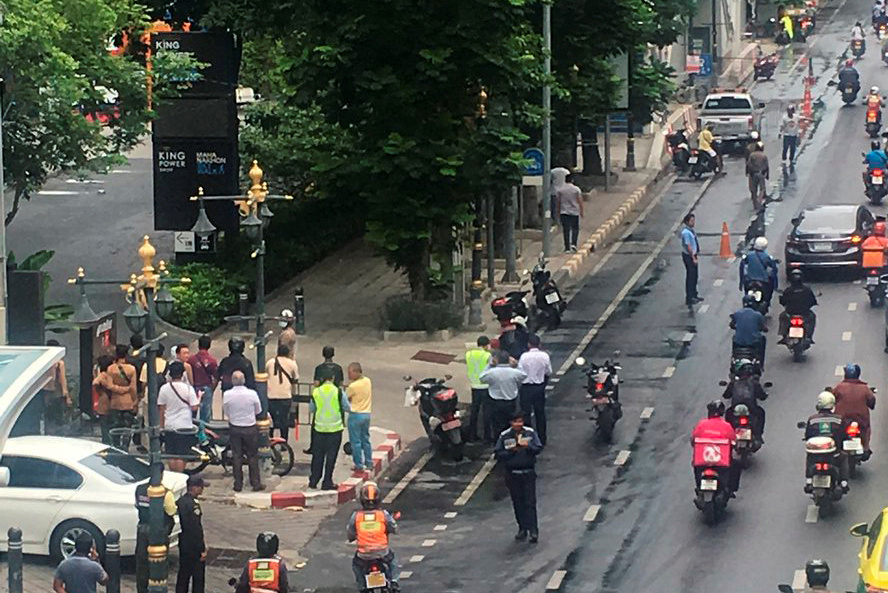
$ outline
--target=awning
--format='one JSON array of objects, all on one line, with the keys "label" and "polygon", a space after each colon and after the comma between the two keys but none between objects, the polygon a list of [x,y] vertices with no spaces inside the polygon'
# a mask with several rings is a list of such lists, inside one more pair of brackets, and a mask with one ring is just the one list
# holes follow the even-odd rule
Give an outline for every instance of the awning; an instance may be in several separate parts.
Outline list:
[{"label": "awning", "polygon": [[0,456],[5,446],[5,443],[16,421],[32,398],[44,387],[51,378],[53,365],[64,357],[65,349],[61,347],[0,346]]}]

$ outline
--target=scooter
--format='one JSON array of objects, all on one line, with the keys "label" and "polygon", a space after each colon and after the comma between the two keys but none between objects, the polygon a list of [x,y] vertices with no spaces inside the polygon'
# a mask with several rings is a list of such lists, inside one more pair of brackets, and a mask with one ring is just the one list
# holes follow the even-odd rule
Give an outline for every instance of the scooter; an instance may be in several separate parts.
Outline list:
[{"label": "scooter", "polygon": [[879,167],[868,172],[867,176],[868,182],[865,189],[865,193],[871,204],[876,205],[880,205],[885,197],[888,193],[888,188],[885,181],[885,171]]},{"label": "scooter", "polygon": [[754,81],[761,79],[770,80],[774,74],[777,66],[779,62],[779,58],[776,52],[768,55],[762,55],[756,58],[754,64]]},{"label": "scooter", "polygon": [[[578,357],[575,362],[587,377],[587,393],[586,398],[590,400],[592,414],[591,419],[596,421],[596,433],[603,442],[609,443],[613,442],[613,434],[616,423],[623,415],[622,407],[619,401],[619,372],[622,368],[618,362],[607,360],[600,366],[590,362],[587,367],[584,357]],[[619,356],[619,351],[615,351],[614,357]]]},{"label": "scooter", "polygon": [[389,578],[390,570],[386,565],[383,559],[359,559],[358,564],[364,575],[364,584],[361,588],[361,593],[392,593],[394,590],[391,582]]},{"label": "scooter", "polygon": [[721,153],[721,140],[715,139],[712,144],[712,148],[716,153],[716,157],[711,157],[708,153],[692,148],[688,161],[690,167],[689,177],[693,179],[700,179],[706,173],[720,174],[722,170]]},{"label": "scooter", "polygon": [[855,89],[855,85],[847,82],[843,83],[835,80],[830,80],[826,85],[830,87],[837,87],[841,94],[842,100],[846,105],[851,105],[856,101],[859,91],[859,86]]},{"label": "scooter", "polygon": [[704,522],[708,525],[715,525],[724,514],[730,497],[727,486],[720,476],[716,466],[704,467],[699,471],[699,476],[696,481],[694,505],[703,513]]},{"label": "scooter", "polygon": [[878,137],[881,127],[881,114],[879,109],[868,108],[866,114],[865,130],[871,139]]},{"label": "scooter", "polygon": [[850,47],[852,53],[856,59],[860,59],[864,55],[865,51],[865,46],[862,39],[855,39],[851,41]]},{"label": "scooter", "polygon": [[[805,492],[810,494],[815,506],[820,507],[825,513],[829,513],[836,502],[840,501],[846,491],[841,485],[841,477],[839,465],[840,459],[837,454],[837,445],[832,437],[826,436],[815,436],[805,440],[806,460],[807,468],[812,472],[811,483],[806,483]],[[797,423],[799,429],[805,430],[807,424],[804,420]]]},{"label": "scooter", "polygon": [[453,377],[448,374],[443,379],[429,378],[413,383],[410,376],[403,377],[408,383],[405,389],[405,404],[418,405],[420,420],[432,446],[439,454],[446,454],[455,462],[463,461],[463,445],[461,413],[458,409],[458,397],[456,391],[444,384]]},{"label": "scooter", "polygon": [[530,308],[529,329],[532,333],[542,328],[553,330],[558,328],[561,322],[562,313],[566,308],[566,304],[557,285],[546,268],[546,261],[541,255],[537,263],[529,274],[532,284],[534,305]]},{"label": "scooter", "polygon": [[749,467],[751,455],[760,449],[763,444],[762,438],[754,434],[753,423],[748,406],[744,404],[737,404],[731,408],[726,416],[735,430],[734,456],[737,463],[744,469]]},{"label": "scooter", "polygon": [[870,303],[872,307],[880,307],[884,305],[886,300],[886,285],[888,285],[888,275],[882,274],[880,269],[876,268],[868,268],[866,271],[865,289],[868,295]]},{"label": "scooter", "polygon": [[691,152],[686,134],[684,129],[679,129],[671,134],[667,134],[666,138],[672,157],[672,162],[676,170],[681,173],[686,173],[689,168],[689,160]]},{"label": "scooter", "polygon": [[[227,475],[233,466],[233,454],[231,450],[229,433],[230,427],[229,422],[215,421],[204,422],[198,420],[199,434],[206,435],[192,449],[192,453],[200,458],[197,462],[186,461],[186,467],[183,472],[189,475],[197,475],[210,465],[221,466]],[[295,462],[295,456],[292,447],[283,439],[279,437],[273,437],[269,440],[271,452],[272,474],[285,477],[292,469]]]},{"label": "scooter", "polygon": [[812,342],[805,325],[805,317],[798,315],[790,315],[787,333],[784,337],[785,344],[792,354],[794,362],[801,362],[805,351],[810,348]]}]

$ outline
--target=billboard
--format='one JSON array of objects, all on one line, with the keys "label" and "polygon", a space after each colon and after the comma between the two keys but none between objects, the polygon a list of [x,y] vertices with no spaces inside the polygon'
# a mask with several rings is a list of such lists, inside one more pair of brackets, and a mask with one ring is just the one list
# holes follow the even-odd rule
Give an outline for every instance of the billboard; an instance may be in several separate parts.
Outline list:
[{"label": "billboard", "polygon": [[198,32],[170,31],[151,34],[151,54],[167,51],[189,53],[199,62],[206,63],[206,67],[200,70],[201,80],[193,83],[179,94],[183,98],[206,97],[225,97],[234,94],[237,85],[240,62],[240,56],[235,44],[234,35],[226,32]]}]

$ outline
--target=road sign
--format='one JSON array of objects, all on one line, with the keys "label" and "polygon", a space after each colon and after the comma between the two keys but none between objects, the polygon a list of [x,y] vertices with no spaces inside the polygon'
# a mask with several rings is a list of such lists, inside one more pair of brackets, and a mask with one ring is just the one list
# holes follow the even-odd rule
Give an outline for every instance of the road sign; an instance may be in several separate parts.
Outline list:
[{"label": "road sign", "polygon": [[174,251],[177,253],[195,253],[195,233],[190,231],[179,231],[174,233]]},{"label": "road sign", "polygon": [[529,176],[538,176],[543,175],[544,171],[545,158],[543,152],[537,148],[529,148],[524,151],[523,156],[524,159],[532,161],[530,164],[525,167],[524,175]]},{"label": "road sign", "polygon": [[700,68],[699,75],[704,77],[712,75],[713,68],[712,55],[707,53],[700,54]]}]

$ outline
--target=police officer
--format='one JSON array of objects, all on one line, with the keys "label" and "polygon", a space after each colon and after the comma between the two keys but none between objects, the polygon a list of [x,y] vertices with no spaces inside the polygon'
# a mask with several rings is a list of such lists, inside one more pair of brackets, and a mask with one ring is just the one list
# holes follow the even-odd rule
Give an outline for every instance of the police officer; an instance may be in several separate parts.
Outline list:
[{"label": "police officer", "polygon": [[314,425],[315,435],[312,445],[312,455],[309,488],[316,488],[323,475],[323,481],[321,485],[324,490],[334,490],[338,487],[333,482],[333,472],[341,443],[344,426],[343,421],[343,412],[350,411],[349,402],[344,392],[335,384],[333,375],[327,375],[320,386],[313,388],[310,404],[310,411],[314,416]]},{"label": "police officer", "polygon": [[538,543],[538,529],[536,503],[536,484],[535,461],[537,455],[542,451],[543,447],[536,432],[531,427],[525,427],[523,413],[519,410],[512,415],[511,426],[500,434],[494,450],[496,459],[504,463],[506,472],[506,484],[509,490],[519,530],[514,539],[522,541],[530,535],[530,543]]},{"label": "police officer", "polygon": [[[150,505],[150,497],[148,493],[149,481],[137,486],[135,492],[135,505],[138,515],[136,547],[135,555],[136,559],[136,581],[138,593],[148,593],[148,555],[147,550],[149,543]],[[177,506],[171,490],[165,489],[163,502],[166,538],[166,545],[168,545],[168,539],[174,525],[174,518],[177,513]],[[152,467],[152,471],[160,471],[162,480],[164,468],[161,462]]]},{"label": "police officer", "polygon": [[188,593],[190,580],[192,593],[204,593],[205,583],[205,564],[207,549],[205,543],[202,525],[202,511],[198,498],[202,493],[206,483],[200,475],[188,476],[186,484],[186,492],[177,503],[181,532],[179,538],[179,568],[176,584],[176,593]]},{"label": "police officer", "polygon": [[480,374],[489,367],[491,358],[490,341],[487,336],[482,335],[477,338],[477,347],[470,349],[466,353],[467,376],[470,382],[472,395],[468,433],[468,440],[477,440],[477,430],[478,422],[483,410],[484,423],[482,431],[485,442],[492,442],[493,440],[490,422],[490,406],[487,401],[489,394],[488,385],[480,381]]},{"label": "police officer", "polygon": [[380,560],[383,564],[393,589],[399,590],[399,569],[395,555],[389,545],[389,536],[397,532],[397,522],[390,513],[380,508],[380,497],[378,485],[369,480],[362,485],[359,496],[363,510],[353,512],[347,525],[347,534],[350,542],[356,542],[356,552],[352,564],[359,591],[364,590],[367,560]]},{"label": "police officer", "polygon": [[278,536],[272,532],[262,532],[257,538],[257,556],[248,561],[235,587],[235,593],[288,593],[288,572],[284,561],[277,553],[279,545]]}]

